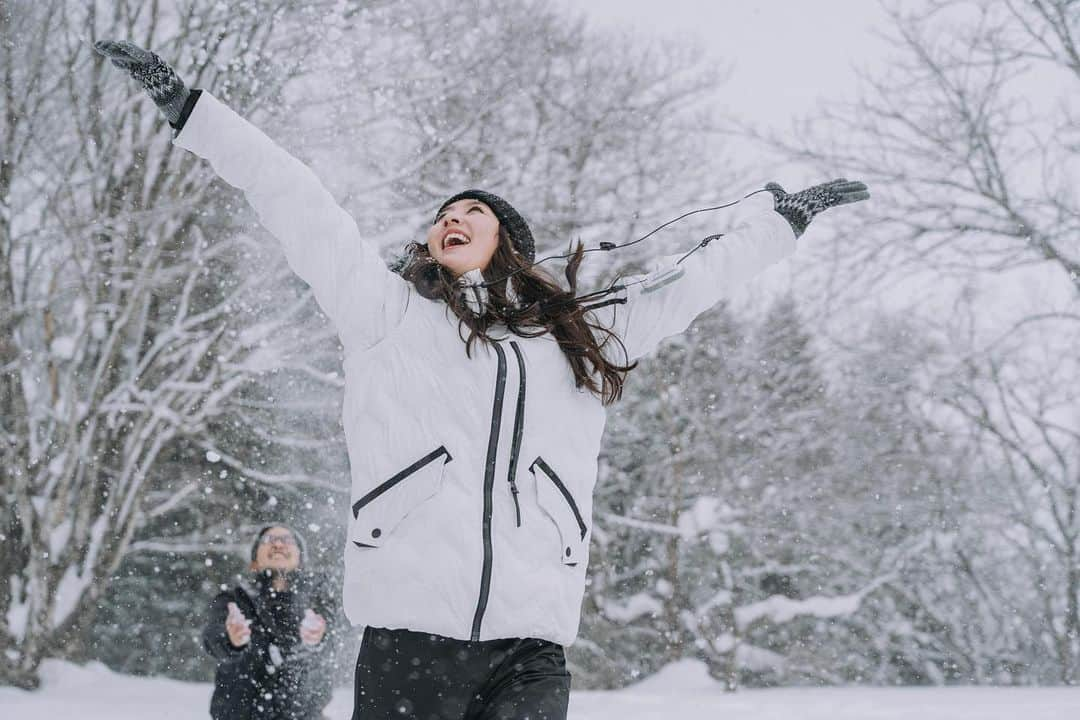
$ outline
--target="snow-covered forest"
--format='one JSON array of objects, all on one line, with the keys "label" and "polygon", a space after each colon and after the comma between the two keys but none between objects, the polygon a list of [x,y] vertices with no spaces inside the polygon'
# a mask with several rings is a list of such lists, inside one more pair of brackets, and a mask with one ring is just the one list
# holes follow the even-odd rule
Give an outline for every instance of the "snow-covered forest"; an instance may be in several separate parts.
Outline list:
[{"label": "snow-covered forest", "polygon": [[[717,103],[728,75],[702,47],[598,28],[570,8],[531,0],[418,0],[407,4],[378,0],[0,1],[0,685],[35,688],[43,660],[99,661],[121,673],[206,681],[214,672],[198,636],[209,597],[244,572],[253,532],[275,519],[297,527],[327,588],[338,589],[350,484],[340,422],[342,361],[335,333],[240,196],[195,157],[170,145],[170,129],[141,91],[92,50],[94,39],[132,39],[170,61],[190,86],[210,89],[309,164],[390,261],[421,233],[441,201],[466,186],[495,188],[527,214],[542,256],[580,238],[587,246],[632,240],[680,213],[739,197],[765,183],[855,177],[870,185],[873,200],[818,220],[785,270],[705,315],[630,374],[623,401],[610,409],[594,506],[590,573],[579,640],[567,651],[575,689],[620,689],[679,661],[698,660],[729,689],[786,685],[1070,685],[1080,682],[1080,42],[1080,4],[1070,0],[927,0],[886,4],[890,63],[863,75],[857,102],[810,107],[791,133],[762,128]],[[598,285],[730,227],[736,213],[704,213],[620,252],[591,255],[583,268],[586,285]],[[341,683],[349,679],[358,636],[338,632]]]}]

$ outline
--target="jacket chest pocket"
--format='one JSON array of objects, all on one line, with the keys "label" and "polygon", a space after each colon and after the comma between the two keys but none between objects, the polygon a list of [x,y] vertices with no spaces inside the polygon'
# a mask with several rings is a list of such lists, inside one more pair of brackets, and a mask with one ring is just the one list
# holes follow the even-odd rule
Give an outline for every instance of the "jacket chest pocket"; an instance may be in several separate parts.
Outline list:
[{"label": "jacket chest pocket", "polygon": [[534,475],[539,505],[557,527],[561,541],[560,556],[563,563],[572,566],[576,565],[585,558],[585,540],[588,529],[575,499],[567,486],[552,468],[541,457],[537,457],[529,467],[529,471]]},{"label": "jacket chest pocket", "polygon": [[445,465],[453,459],[445,446],[441,446],[397,473],[370,491],[353,504],[352,509],[355,521],[352,536],[353,543],[360,547],[379,547],[405,517],[415,508],[436,494],[441,489]]}]

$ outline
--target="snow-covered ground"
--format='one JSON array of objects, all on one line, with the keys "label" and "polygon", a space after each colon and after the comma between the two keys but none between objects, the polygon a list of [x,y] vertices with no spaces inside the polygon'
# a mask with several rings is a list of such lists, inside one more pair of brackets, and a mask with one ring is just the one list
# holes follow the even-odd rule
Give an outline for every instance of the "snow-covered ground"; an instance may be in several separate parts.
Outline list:
[{"label": "snow-covered ground", "polygon": [[[728,696],[706,675],[702,664],[682,661],[632,688],[610,692],[575,692],[571,699],[570,720],[865,720],[1074,720],[1080,716],[1080,688],[854,688],[745,690]],[[34,693],[0,687],[0,716],[5,720],[51,720],[74,716],[82,720],[191,720],[208,718],[209,685],[118,675],[99,665],[77,666],[60,662],[45,663],[42,688]],[[337,690],[327,713],[329,718],[348,720],[352,708],[349,689]]]}]

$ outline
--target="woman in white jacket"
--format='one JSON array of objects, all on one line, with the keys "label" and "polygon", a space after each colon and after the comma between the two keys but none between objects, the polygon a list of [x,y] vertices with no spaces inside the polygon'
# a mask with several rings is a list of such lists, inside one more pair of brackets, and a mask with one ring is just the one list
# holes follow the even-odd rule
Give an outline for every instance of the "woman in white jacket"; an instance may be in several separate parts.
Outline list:
[{"label": "woman in white jacket", "polygon": [[566,288],[534,266],[533,238],[523,218],[502,198],[476,189],[453,196],[439,210],[424,242],[413,243],[398,273],[391,272],[310,170],[206,92],[190,91],[160,58],[127,42],[101,42],[96,49],[141,82],[177,131],[174,143],[208,160],[225,181],[242,190],[266,227],[281,241],[290,265],[311,287],[344,344],[346,384],[342,413],[352,474],[352,505],[345,553],[344,608],[352,624],[366,626],[356,669],[354,718],[565,718],[570,683],[562,651],[577,634],[588,557],[592,496],[606,406],[617,399],[632,364],[754,275],[794,251],[796,237],[818,211],[868,197],[864,184],[837,181],[789,195],[773,184],[764,196],[772,206],[721,240],[701,245],[687,259],[666,258],[652,274],[626,280],[597,307],[575,296],[581,246],[568,263]]}]

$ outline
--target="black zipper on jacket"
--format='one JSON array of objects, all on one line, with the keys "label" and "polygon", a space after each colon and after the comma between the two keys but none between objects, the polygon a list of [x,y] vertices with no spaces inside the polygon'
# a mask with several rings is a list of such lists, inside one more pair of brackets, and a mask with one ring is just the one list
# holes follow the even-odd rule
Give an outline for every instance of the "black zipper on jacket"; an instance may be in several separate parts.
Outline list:
[{"label": "black zipper on jacket", "polygon": [[491,525],[493,498],[494,476],[496,464],[506,377],[506,359],[505,352],[497,342],[492,342],[498,357],[498,365],[491,423],[485,469],[483,496],[483,540],[484,552],[480,591],[472,625],[471,640],[479,641],[481,624],[488,600],[490,589],[492,566],[492,544]]},{"label": "black zipper on jacket", "polygon": [[523,429],[526,391],[526,372],[522,354],[516,341],[511,341],[510,344],[516,356],[519,370],[519,386],[509,467],[508,479],[515,507],[517,527],[521,527],[521,512],[518,498],[519,490],[516,483],[516,473]]},{"label": "black zipper on jacket", "polygon": [[572,495],[563,482],[549,465],[544,461],[542,457],[538,457],[530,467],[530,471],[537,465],[541,470],[555,485],[564,497],[571,509],[576,519],[581,535],[583,541],[587,533],[587,527],[575,501]]}]

